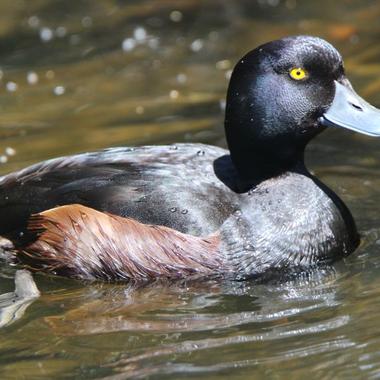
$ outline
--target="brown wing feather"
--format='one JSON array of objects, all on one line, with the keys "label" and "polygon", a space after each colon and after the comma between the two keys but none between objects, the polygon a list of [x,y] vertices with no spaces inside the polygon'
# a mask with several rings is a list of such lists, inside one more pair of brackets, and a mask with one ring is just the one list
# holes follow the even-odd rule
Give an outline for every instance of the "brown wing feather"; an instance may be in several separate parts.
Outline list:
[{"label": "brown wing feather", "polygon": [[37,239],[33,242],[19,250],[18,255],[22,262],[27,262],[31,267],[41,270],[52,271],[57,274],[85,279],[122,280],[131,279],[147,279],[159,277],[177,278],[195,274],[207,275],[221,272],[226,269],[219,250],[220,240],[217,234],[204,238],[197,237],[181,233],[167,227],[143,224],[134,220],[105,213],[77,204],[54,208],[32,216],[29,221],[28,229],[37,235]]}]

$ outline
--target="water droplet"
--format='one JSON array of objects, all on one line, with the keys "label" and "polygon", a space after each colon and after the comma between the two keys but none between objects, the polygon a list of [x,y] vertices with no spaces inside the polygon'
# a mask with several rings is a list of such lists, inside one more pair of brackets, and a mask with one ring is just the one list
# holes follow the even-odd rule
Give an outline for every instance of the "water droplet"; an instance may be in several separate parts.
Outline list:
[{"label": "water droplet", "polygon": [[152,49],[157,49],[159,45],[159,39],[157,38],[150,38],[148,41],[148,46]]},{"label": "water droplet", "polygon": [[226,70],[230,68],[231,66],[231,61],[227,59],[223,60],[221,60],[217,62],[216,63],[216,68],[219,70]]},{"label": "water droplet", "polygon": [[92,17],[88,16],[86,16],[82,18],[81,23],[83,27],[88,28],[92,26],[93,22]]},{"label": "water droplet", "polygon": [[65,92],[65,87],[63,86],[56,86],[53,91],[55,95],[59,96],[64,94]]},{"label": "water droplet", "polygon": [[24,232],[21,231],[19,234],[19,237],[23,237],[24,236]]},{"label": "water droplet", "polygon": [[169,149],[172,150],[178,150],[178,146],[175,145],[171,145]]},{"label": "water droplet", "polygon": [[15,92],[16,91],[18,87],[17,83],[13,82],[14,81],[10,81],[6,83],[6,87],[7,91],[11,92]]},{"label": "water droplet", "polygon": [[143,106],[137,106],[136,109],[136,113],[141,115],[141,114],[145,113],[143,112],[145,111]]},{"label": "water droplet", "polygon": [[252,250],[253,250],[253,248],[252,244],[248,243],[244,245],[244,249],[249,251]]},{"label": "water droplet", "polygon": [[235,210],[234,213],[235,216],[241,216],[242,214],[241,210]]},{"label": "water droplet", "polygon": [[176,22],[180,22],[182,20],[183,16],[182,12],[181,12],[177,10],[173,10],[170,14],[169,18],[170,18],[171,21]]},{"label": "water droplet", "polygon": [[200,156],[204,156],[205,155],[205,151],[201,150],[197,152],[197,155]]},{"label": "water droplet", "polygon": [[136,43],[135,39],[131,38],[127,38],[123,40],[122,45],[122,50],[128,52],[132,50],[136,47]]},{"label": "water droplet", "polygon": [[7,196],[5,196],[5,200],[9,200],[9,197]]},{"label": "water droplet", "polygon": [[3,164],[7,162],[8,161],[8,157],[5,155],[0,155],[0,163]]},{"label": "water droplet", "polygon": [[147,34],[146,30],[142,27],[137,27],[134,31],[134,38],[138,41],[142,41],[146,39],[147,38]]},{"label": "water droplet", "polygon": [[48,70],[45,75],[47,79],[53,79],[55,76],[55,74],[53,70]]},{"label": "water droplet", "polygon": [[171,209],[170,207],[170,212],[174,213],[175,211],[176,213],[177,209],[176,207],[172,207]]},{"label": "water droplet", "polygon": [[169,94],[170,98],[173,99],[177,99],[179,96],[179,92],[176,90],[171,90]]},{"label": "water droplet", "polygon": [[28,22],[28,23],[30,27],[35,28],[39,26],[40,22],[40,21],[38,17],[34,15],[34,16],[29,17]]},{"label": "water droplet", "polygon": [[53,39],[54,35],[52,29],[51,29],[47,27],[42,27],[39,32],[40,38],[43,42],[48,42]]},{"label": "water droplet", "polygon": [[183,84],[187,82],[187,75],[183,73],[179,73],[176,78],[177,82],[181,84]]},{"label": "water droplet", "polygon": [[32,71],[27,73],[27,82],[32,85],[36,84],[38,81],[38,77],[37,73],[36,73]]},{"label": "water droplet", "polygon": [[58,26],[55,31],[56,36],[60,38],[62,38],[66,36],[67,32],[67,31],[66,27],[62,26]]},{"label": "water droplet", "polygon": [[202,49],[204,44],[202,39],[197,39],[195,40],[191,43],[190,48],[193,52],[197,52],[201,50]]},{"label": "water droplet", "polygon": [[181,214],[185,214],[184,215],[188,213],[188,210],[187,209],[183,209],[181,212]]}]

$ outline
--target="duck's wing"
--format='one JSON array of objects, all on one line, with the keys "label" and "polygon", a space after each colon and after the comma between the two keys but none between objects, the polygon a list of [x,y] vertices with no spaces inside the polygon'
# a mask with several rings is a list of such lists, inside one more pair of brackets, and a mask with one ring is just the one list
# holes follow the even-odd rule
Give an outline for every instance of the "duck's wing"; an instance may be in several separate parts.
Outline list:
[{"label": "duck's wing", "polygon": [[0,236],[24,234],[29,216],[60,205],[77,203],[118,215],[131,217],[141,222],[168,226],[183,232],[187,232],[197,235],[205,235],[216,230],[229,214],[232,204],[228,188],[215,176],[213,162],[227,152],[223,149],[200,144],[180,144],[176,146],[156,146],[132,148],[114,148],[98,152],[60,158],[40,163],[0,178]]},{"label": "duck's wing", "polygon": [[129,218],[125,218],[102,212],[80,205],[67,205],[48,210],[32,216],[29,221],[28,230],[36,235],[34,241],[19,248],[18,258],[31,268],[51,272],[69,277],[92,280],[99,279],[110,281],[135,279],[140,280],[159,278],[179,278],[194,275],[199,275],[203,276],[225,272],[226,268],[220,252],[220,237],[216,234],[204,238],[188,235],[163,226],[146,225]]}]

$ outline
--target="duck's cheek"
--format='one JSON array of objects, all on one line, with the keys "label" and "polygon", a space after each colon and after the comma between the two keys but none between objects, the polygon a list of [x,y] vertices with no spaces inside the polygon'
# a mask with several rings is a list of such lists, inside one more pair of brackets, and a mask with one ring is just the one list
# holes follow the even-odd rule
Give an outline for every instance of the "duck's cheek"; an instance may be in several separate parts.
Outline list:
[{"label": "duck's cheek", "polygon": [[334,93],[326,86],[314,83],[299,83],[297,87],[292,91],[293,95],[291,102],[287,106],[287,111],[293,118],[293,124],[297,136],[305,138],[306,140],[311,138],[323,131],[326,127],[320,122],[320,118],[324,113],[332,101]]},{"label": "duck's cheek", "polygon": [[[320,133],[324,130],[326,129],[326,127],[320,123],[317,116],[313,114],[310,115],[310,116],[306,118],[306,120],[301,123],[300,124],[297,129],[297,136],[309,139],[315,136]],[[316,112],[317,115],[320,112]]]}]

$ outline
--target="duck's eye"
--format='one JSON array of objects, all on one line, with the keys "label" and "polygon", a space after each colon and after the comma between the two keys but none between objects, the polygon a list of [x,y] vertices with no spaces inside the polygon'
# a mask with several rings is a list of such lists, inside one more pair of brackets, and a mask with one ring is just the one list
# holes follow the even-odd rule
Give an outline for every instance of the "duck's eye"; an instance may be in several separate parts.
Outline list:
[{"label": "duck's eye", "polygon": [[305,69],[301,68],[292,68],[289,72],[290,77],[295,80],[301,80],[305,79],[308,75],[307,71]]}]

